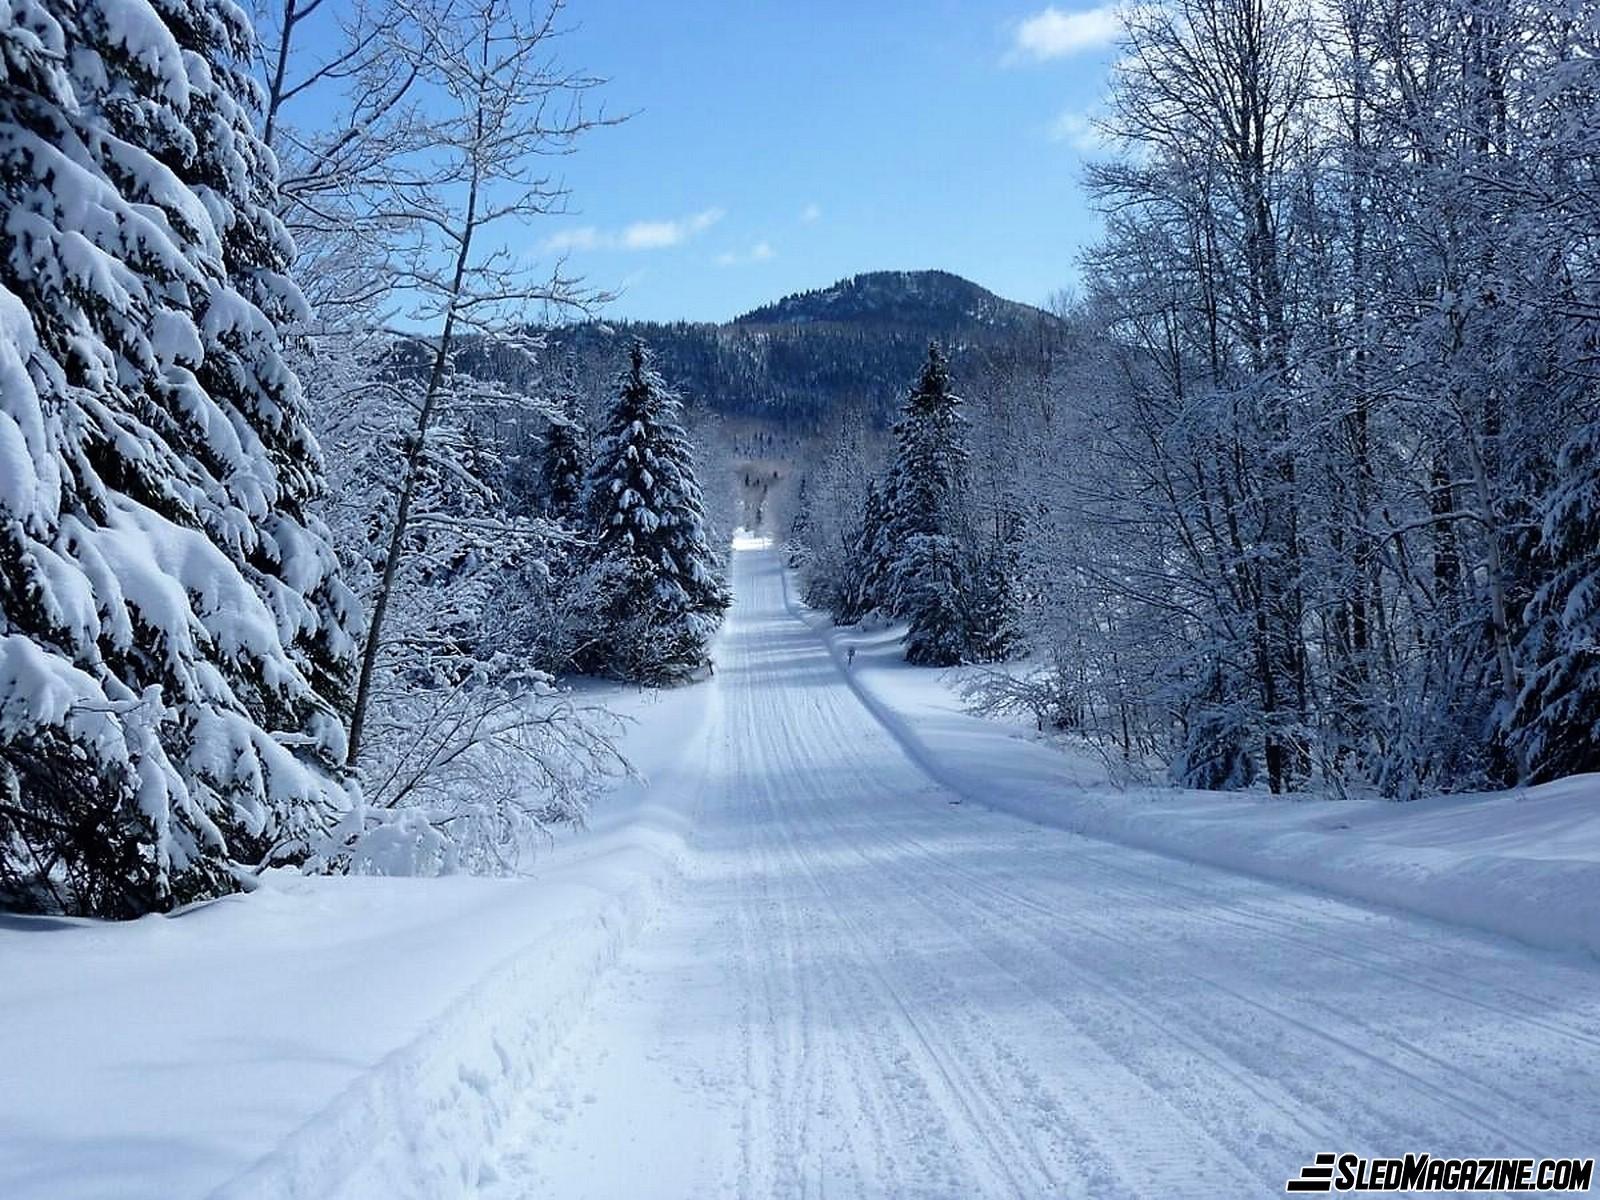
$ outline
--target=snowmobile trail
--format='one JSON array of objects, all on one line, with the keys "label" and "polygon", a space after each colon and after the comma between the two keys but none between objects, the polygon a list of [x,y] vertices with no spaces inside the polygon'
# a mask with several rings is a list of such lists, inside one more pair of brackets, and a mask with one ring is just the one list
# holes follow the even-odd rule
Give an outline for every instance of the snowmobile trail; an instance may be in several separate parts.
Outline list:
[{"label": "snowmobile trail", "polygon": [[810,629],[786,609],[780,561],[771,550],[738,550],[733,561],[736,601],[720,646],[716,706],[689,875],[675,902],[614,971],[515,1124],[519,1140],[501,1151],[491,1199],[560,1198],[1220,1196],[1273,1195],[1318,1151],[1541,1156],[1595,1153],[1600,1133],[1600,974],[1587,963],[1034,825],[958,800],[929,777],[866,708]]}]

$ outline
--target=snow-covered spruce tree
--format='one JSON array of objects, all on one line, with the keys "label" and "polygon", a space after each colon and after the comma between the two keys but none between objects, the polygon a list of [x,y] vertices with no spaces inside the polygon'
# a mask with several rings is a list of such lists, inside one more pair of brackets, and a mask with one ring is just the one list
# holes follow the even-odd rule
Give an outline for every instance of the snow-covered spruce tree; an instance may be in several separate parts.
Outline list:
[{"label": "snow-covered spruce tree", "polygon": [[521,590],[507,603],[509,623],[528,665],[555,677],[575,671],[575,661],[592,634],[593,618],[599,602],[599,576],[582,525],[584,518],[584,485],[590,448],[588,420],[574,362],[568,360],[548,383],[551,409],[537,434],[526,433],[523,444],[527,447],[506,482],[512,513],[540,517],[562,536],[549,538],[539,550],[544,573],[536,585]]},{"label": "snow-covered spruce tree", "polygon": [[878,610],[887,610],[890,606],[890,581],[893,559],[891,522],[894,500],[892,471],[889,477],[881,483],[875,479],[869,481],[855,555],[861,566],[860,580],[853,600],[856,619]]},{"label": "snow-covered spruce tree", "polygon": [[904,639],[906,661],[915,665],[952,666],[973,660],[971,629],[967,609],[972,582],[960,542],[948,534],[915,534],[909,538],[897,564],[900,572],[910,582],[903,591],[909,625]]},{"label": "snow-covered spruce tree", "polygon": [[1600,554],[1600,421],[1590,421],[1565,448],[1560,459],[1558,480],[1544,508],[1543,537],[1554,570],[1529,607],[1528,619],[1542,664],[1528,679],[1509,718],[1510,737],[1521,750],[1533,782],[1600,769]]},{"label": "snow-covered spruce tree", "polygon": [[909,622],[905,644],[907,661],[923,665],[952,666],[972,658],[972,641],[968,610],[971,581],[965,550],[957,534],[959,495],[966,465],[965,422],[959,411],[962,400],[951,391],[946,359],[937,344],[932,344],[918,383],[908,395],[896,428],[897,455],[893,469],[894,509],[888,522],[893,554],[889,580],[894,613]]},{"label": "snow-covered spruce tree", "polygon": [[567,519],[576,515],[581,506],[586,466],[586,442],[580,401],[573,372],[570,368],[563,375],[555,400],[559,413],[550,422],[542,445],[540,463],[540,501],[544,515],[557,519]]},{"label": "snow-covered spruce tree", "polygon": [[691,446],[679,420],[679,401],[650,365],[644,345],[635,340],[591,467],[587,500],[588,524],[604,579],[605,596],[594,641],[582,660],[588,669],[638,682],[661,683],[684,679],[707,662],[707,646],[730,600],[706,536],[704,504],[694,470]]},{"label": "snow-covered spruce tree", "polygon": [[293,249],[272,212],[274,168],[249,126],[253,93],[239,68],[253,48],[248,22],[231,2],[64,4],[11,0],[0,33],[0,193],[8,218],[0,235],[0,905],[125,918],[237,889],[247,867],[301,859],[348,801],[338,774],[346,741],[339,707],[349,675],[355,613],[322,530],[304,514],[320,483],[320,460],[303,418],[299,384],[280,356],[280,326],[303,306],[284,273]]},{"label": "snow-covered spruce tree", "polygon": [[845,410],[834,417],[827,435],[809,442],[799,494],[795,497],[789,545],[791,565],[797,568],[801,593],[809,605],[829,612],[836,624],[855,624],[873,607],[863,605],[867,567],[862,527],[869,507],[881,521],[882,509],[873,477],[879,472],[879,439],[862,412]]},{"label": "snow-covered spruce tree", "polygon": [[971,597],[967,606],[971,635],[971,651],[974,662],[1001,663],[1013,655],[1022,641],[1021,608],[1017,593],[1017,579],[1020,572],[1018,556],[1021,535],[1013,530],[998,535],[974,556],[970,572]]}]

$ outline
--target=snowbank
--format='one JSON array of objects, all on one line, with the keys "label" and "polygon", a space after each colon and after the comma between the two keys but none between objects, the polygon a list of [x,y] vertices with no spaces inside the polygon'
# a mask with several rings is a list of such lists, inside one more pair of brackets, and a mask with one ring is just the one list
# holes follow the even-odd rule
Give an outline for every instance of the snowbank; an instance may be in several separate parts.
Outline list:
[{"label": "snowbank", "polygon": [[669,783],[679,763],[694,764],[716,686],[623,696],[638,718],[626,750],[657,786],[629,785],[598,806],[593,829],[542,857],[531,880],[310,878],[279,872],[253,895],[233,897],[175,916],[123,924],[0,917],[0,1195],[12,1200],[129,1197],[307,1198],[457,1196],[495,1178],[494,1140],[605,969],[662,904],[681,866],[688,815],[661,799],[691,794]]},{"label": "snowbank", "polygon": [[[1368,800],[1285,800],[1262,793],[1220,793],[1112,786],[1099,762],[1041,742],[1026,728],[967,714],[941,672],[909,667],[900,659],[895,630],[841,630],[797,601],[791,584],[789,608],[817,632],[858,696],[919,766],[961,797],[1050,826],[1273,880],[1320,889],[1341,897],[1394,908],[1553,950],[1600,955],[1600,775],[1585,775],[1514,792],[1440,797],[1405,804]],[[845,669],[846,649],[858,650],[853,665]]]}]

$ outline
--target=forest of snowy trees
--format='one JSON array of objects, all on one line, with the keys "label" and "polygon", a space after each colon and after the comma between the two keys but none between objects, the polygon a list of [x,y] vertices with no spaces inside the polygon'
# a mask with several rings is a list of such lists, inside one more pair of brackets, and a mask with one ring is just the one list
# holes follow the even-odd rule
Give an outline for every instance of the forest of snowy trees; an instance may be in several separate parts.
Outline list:
[{"label": "forest of snowy trees", "polygon": [[[1091,743],[1129,777],[1165,776],[1185,786],[1412,795],[1542,780],[1600,766],[1600,510],[1600,87],[1596,11],[1556,0],[1186,0],[1130,7],[1090,186],[1106,222],[1074,298],[1040,314],[940,272],[875,272],[757,310],[729,326],[605,326],[591,317],[610,297],[565,271],[533,268],[513,240],[567,202],[552,165],[612,119],[597,101],[599,79],[561,64],[561,5],[491,0],[276,0],[253,18],[231,0],[7,0],[0,28],[0,574],[0,907],[126,917],[244,888],[264,868],[420,873],[510,869],[557,824],[580,821],[596,782],[624,771],[612,715],[561,680],[576,673],[657,686],[700,678],[729,595],[722,576],[735,454],[717,415],[781,423],[812,438],[785,521],[807,599],[842,621],[902,620],[911,663],[960,665],[973,703]],[[652,329],[700,395],[686,408],[633,332]],[[926,332],[894,315],[902,290],[949,327],[911,375]],[[881,375],[908,365],[898,404]]]},{"label": "forest of snowy trees", "polygon": [[[1353,790],[1397,797],[1539,780],[1600,767],[1600,432],[1595,357],[1600,314],[1600,31],[1593,6],[1556,0],[1328,0],[1180,0],[1130,8],[1103,133],[1106,151],[1088,174],[1106,225],[1052,344],[996,355],[954,384],[965,417],[930,441],[915,433],[931,377],[914,386],[889,447],[866,420],[840,424],[811,455],[792,550],[812,599],[848,623],[874,607],[910,622],[907,657],[929,662],[1019,661],[971,680],[973,697],[1091,741],[1131,776],[1162,773],[1187,786]],[[942,498],[902,494],[908,472]]]},{"label": "forest of snowy trees", "polygon": [[574,399],[527,329],[534,313],[586,311],[599,297],[571,278],[534,275],[505,247],[502,230],[559,208],[565,193],[547,165],[607,117],[585,103],[598,81],[558,65],[559,4],[526,10],[504,0],[392,0],[319,13],[320,0],[282,0],[259,27],[231,0],[7,0],[0,32],[0,532],[0,907],[129,918],[242,888],[264,867],[413,872],[510,868],[552,822],[579,820],[595,780],[622,769],[608,713],[574,700],[557,677],[577,670],[658,683],[699,670],[726,599],[677,402],[638,346],[615,355],[610,420],[593,451]]}]

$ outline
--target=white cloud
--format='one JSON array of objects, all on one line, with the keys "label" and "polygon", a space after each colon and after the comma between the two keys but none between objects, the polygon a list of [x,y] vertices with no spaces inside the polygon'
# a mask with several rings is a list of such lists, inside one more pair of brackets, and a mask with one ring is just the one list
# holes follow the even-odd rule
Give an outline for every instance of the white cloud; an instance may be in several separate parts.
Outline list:
[{"label": "white cloud", "polygon": [[1013,46],[1007,58],[1008,63],[1023,59],[1039,62],[1064,57],[1111,44],[1121,35],[1122,27],[1119,4],[1111,3],[1080,11],[1064,11],[1052,5],[1018,23],[1014,31]]},{"label": "white cloud", "polygon": [[633,250],[656,249],[673,246],[681,242],[685,235],[685,225],[676,221],[643,221],[631,224],[622,231],[619,239],[620,247]]},{"label": "white cloud", "polygon": [[728,267],[765,261],[776,257],[776,252],[769,242],[764,240],[756,243],[746,252],[727,251],[717,255],[715,260],[718,265]]},{"label": "white cloud", "polygon": [[1048,132],[1052,140],[1065,143],[1082,152],[1104,151],[1108,144],[1103,132],[1096,124],[1092,117],[1080,112],[1069,110],[1058,115],[1051,124]]},{"label": "white cloud", "polygon": [[817,203],[813,202],[805,205],[800,214],[800,222],[807,224],[814,223],[822,218],[822,209]]},{"label": "white cloud", "polygon": [[601,244],[602,236],[599,230],[593,226],[586,226],[560,232],[545,239],[541,244],[544,251],[560,253],[595,249]]},{"label": "white cloud", "polygon": [[721,208],[712,208],[679,220],[659,220],[635,222],[624,229],[621,236],[621,244],[624,249],[638,250],[657,249],[677,245],[715,225],[725,214]]},{"label": "white cloud", "polygon": [[619,231],[606,231],[593,226],[584,226],[554,234],[540,243],[546,252],[563,253],[601,249],[643,251],[667,248],[681,244],[712,227],[726,215],[722,208],[711,208],[679,219],[635,221]]}]

